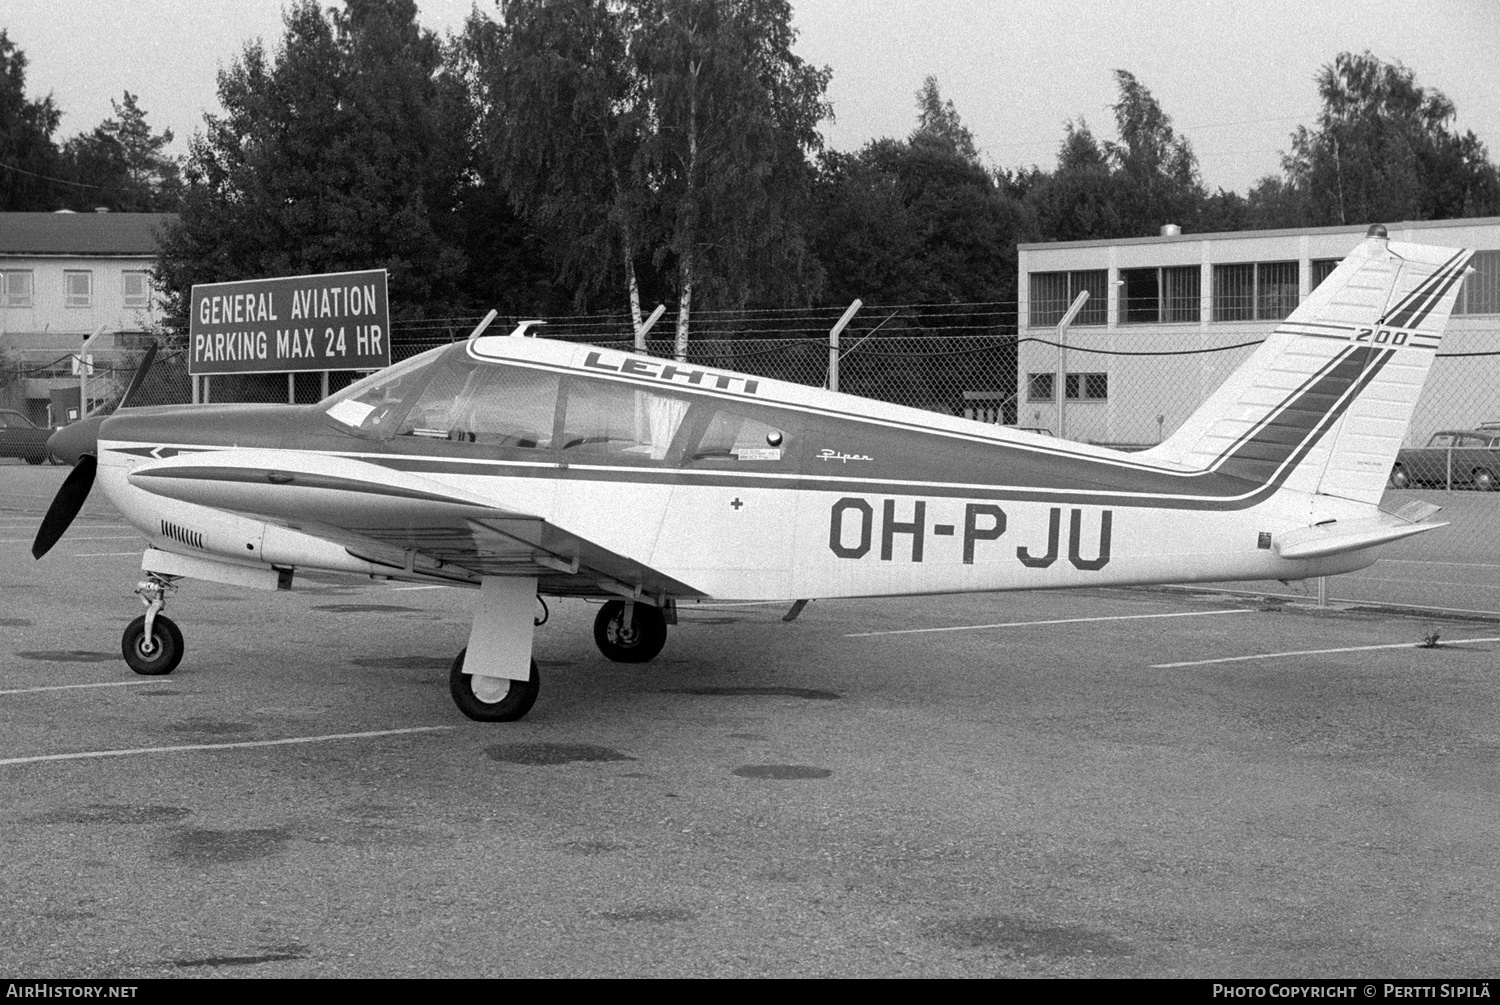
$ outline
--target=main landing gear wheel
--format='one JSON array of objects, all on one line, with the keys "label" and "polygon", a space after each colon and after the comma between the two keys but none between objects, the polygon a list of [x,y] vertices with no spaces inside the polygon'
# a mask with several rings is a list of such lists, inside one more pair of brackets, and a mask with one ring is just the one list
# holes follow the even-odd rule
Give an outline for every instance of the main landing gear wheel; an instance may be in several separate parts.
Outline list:
[{"label": "main landing gear wheel", "polygon": [[519,720],[530,711],[539,693],[539,675],[535,659],[530,661],[530,678],[527,682],[467,674],[463,670],[466,653],[464,648],[457,656],[450,671],[450,692],[459,710],[473,720],[485,722],[507,722]]},{"label": "main landing gear wheel", "polygon": [[122,653],[125,660],[135,673],[149,676],[170,674],[179,664],[184,652],[184,646],[182,634],[174,622],[159,613],[154,619],[151,643],[147,643],[145,635],[145,615],[137,617],[126,627],[122,639]]},{"label": "main landing gear wheel", "polygon": [[627,627],[624,623],[625,603],[619,600],[613,600],[604,604],[596,617],[594,625],[594,638],[601,653],[611,661],[626,663],[643,663],[651,660],[660,653],[666,641],[667,629],[665,618],[660,608],[642,603],[634,604],[633,625]]}]

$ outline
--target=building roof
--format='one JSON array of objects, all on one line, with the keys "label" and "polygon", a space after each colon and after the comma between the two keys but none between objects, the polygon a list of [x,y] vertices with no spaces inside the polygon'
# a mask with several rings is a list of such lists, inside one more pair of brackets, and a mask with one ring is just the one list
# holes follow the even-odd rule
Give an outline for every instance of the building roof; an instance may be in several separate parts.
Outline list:
[{"label": "building roof", "polygon": [[155,256],[160,249],[155,234],[158,229],[176,220],[176,214],[144,213],[77,213],[14,212],[0,214],[0,255]]},{"label": "building roof", "polygon": [[[1071,249],[1100,248],[1114,246],[1162,244],[1215,240],[1344,234],[1365,235],[1369,225],[1360,224],[1320,227],[1179,234],[1130,238],[1021,243],[1018,250]],[[1390,235],[1405,230],[1428,230],[1464,227],[1500,227],[1500,217],[1483,217],[1434,220],[1405,221],[1386,225]]]}]

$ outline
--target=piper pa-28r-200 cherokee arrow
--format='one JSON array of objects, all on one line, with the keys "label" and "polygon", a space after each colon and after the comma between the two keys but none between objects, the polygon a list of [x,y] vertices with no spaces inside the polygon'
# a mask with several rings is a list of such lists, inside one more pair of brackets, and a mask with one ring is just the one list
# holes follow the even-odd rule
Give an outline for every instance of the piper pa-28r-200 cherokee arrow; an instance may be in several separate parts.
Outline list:
[{"label": "piper pa-28r-200 cherokee arrow", "polygon": [[37,558],[61,536],[97,478],[120,513],[149,538],[138,592],[148,609],[125,630],[124,659],[140,674],[170,673],[183,654],[182,634],[160,611],[180,578],[284,590],[307,569],[475,588],[479,592],[469,641],[450,672],[451,693],[465,715],[490,722],[520,719],[535,701],[539,683],[531,646],[538,595],[605,598],[594,627],[597,646],[613,661],[645,662],[661,651],[678,602],[708,599],[794,600],[1200,581],[1304,578],[1350,572],[1375,562],[1378,546],[1439,526],[1426,503],[1387,513],[1378,504],[1464,275],[1469,252],[1389,242],[1377,227],[1168,440],[1143,453],[1126,453],[742,374],[543,338],[483,335],[421,354],[359,381],[316,405],[127,407],[58,432],[52,451],[78,461],[37,535]]}]

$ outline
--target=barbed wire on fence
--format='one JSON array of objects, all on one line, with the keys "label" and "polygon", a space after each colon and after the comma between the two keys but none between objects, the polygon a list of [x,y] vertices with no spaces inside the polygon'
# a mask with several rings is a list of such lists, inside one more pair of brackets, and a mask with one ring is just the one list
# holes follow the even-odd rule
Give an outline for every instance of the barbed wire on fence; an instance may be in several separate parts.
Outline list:
[{"label": "barbed wire on fence", "polygon": [[[1046,425],[1048,402],[1031,384],[1032,378],[1056,372],[1057,350],[1066,350],[1078,371],[1097,371],[1077,378],[1081,419],[1086,412],[1136,416],[1119,426],[1143,426],[1129,433],[1088,433],[1069,424],[1069,434],[1099,438],[1098,442],[1155,440],[1174,429],[1262,338],[1247,338],[1222,345],[1201,345],[1202,329],[1101,328],[1090,326],[1071,332],[1068,342],[1017,326],[1014,301],[951,304],[866,304],[845,330],[840,349],[840,391],[928,410],[1014,425]],[[829,369],[829,330],[844,312],[842,307],[698,312],[685,357],[690,363],[812,386],[826,386]],[[1468,340],[1436,355],[1434,377],[1423,397],[1467,395],[1474,422],[1500,417],[1500,380],[1490,378],[1490,360],[1500,351]],[[292,377],[283,373],[213,377],[207,401],[314,403],[324,394],[325,384],[317,372]],[[552,316],[535,335],[624,351],[635,351],[636,341],[628,315],[617,313]],[[481,318],[475,315],[393,321],[391,328],[392,362],[467,338]],[[143,392],[143,402],[166,404],[192,401],[194,388],[181,335],[168,341]],[[93,363],[90,374],[119,385],[152,337],[132,335],[118,349]],[[80,353],[65,353],[45,362],[26,362],[0,371],[21,379],[84,363]],[[677,348],[669,317],[649,332],[644,347],[652,355],[670,359]],[[335,370],[325,386],[335,393],[364,374]],[[488,331],[502,334],[507,323],[531,319],[519,317],[496,321]],[[1074,388],[1064,386],[1071,412]],[[1221,356],[1232,365],[1211,362]]]}]

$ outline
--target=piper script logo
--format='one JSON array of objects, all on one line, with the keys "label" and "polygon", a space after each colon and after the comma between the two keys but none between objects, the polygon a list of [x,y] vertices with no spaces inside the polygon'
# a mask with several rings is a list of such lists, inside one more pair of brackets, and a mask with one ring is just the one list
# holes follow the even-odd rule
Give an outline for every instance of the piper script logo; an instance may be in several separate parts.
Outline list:
[{"label": "piper script logo", "polygon": [[842,463],[847,463],[851,461],[870,461],[874,459],[869,455],[844,453],[828,448],[824,448],[815,456],[821,461],[838,461]]}]

